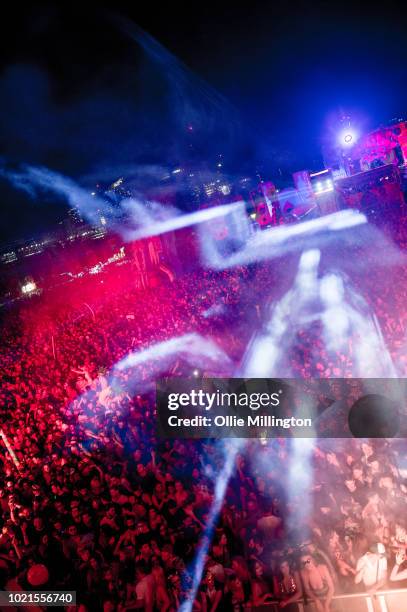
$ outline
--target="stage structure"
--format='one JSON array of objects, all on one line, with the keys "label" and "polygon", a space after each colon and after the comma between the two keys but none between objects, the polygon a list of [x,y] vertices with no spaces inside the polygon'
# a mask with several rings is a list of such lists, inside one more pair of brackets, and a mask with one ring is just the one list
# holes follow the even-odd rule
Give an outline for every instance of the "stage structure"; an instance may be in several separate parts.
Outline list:
[{"label": "stage structure", "polygon": [[362,171],[365,171],[389,164],[396,166],[404,165],[407,161],[407,122],[402,122],[388,127],[382,127],[361,137],[352,149],[350,156],[355,166]]},{"label": "stage structure", "polygon": [[396,165],[389,164],[334,181],[335,197],[338,210],[349,208],[357,209],[366,214],[370,220],[379,224],[383,221],[405,214],[406,205],[404,201],[400,171]]},{"label": "stage structure", "polygon": [[277,225],[279,224],[281,216],[280,206],[278,200],[278,194],[275,186],[271,181],[259,183],[258,187],[250,192],[250,200],[255,212],[256,217],[255,218],[261,229]]}]

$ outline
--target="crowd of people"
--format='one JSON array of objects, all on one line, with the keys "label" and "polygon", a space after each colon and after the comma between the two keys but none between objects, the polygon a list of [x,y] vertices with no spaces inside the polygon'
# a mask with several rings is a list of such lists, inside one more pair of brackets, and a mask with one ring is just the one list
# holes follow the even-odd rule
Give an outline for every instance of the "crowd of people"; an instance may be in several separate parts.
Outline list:
[{"label": "crowd of people", "polygon": [[[224,443],[211,440],[157,440],[154,395],[149,383],[157,376],[157,362],[145,359],[136,366],[113,371],[114,365],[128,355],[186,333],[197,333],[221,346],[235,365],[242,356],[256,326],[260,326],[280,274],[268,263],[219,272],[196,270],[173,280],[160,278],[150,287],[135,287],[131,264],[98,277],[88,278],[69,286],[69,294],[56,304],[46,294],[6,313],[0,355],[1,454],[0,497],[0,588],[23,589],[75,590],[80,610],[118,610],[176,611],[185,599],[192,598],[194,611],[239,610],[278,601],[279,607],[295,611],[298,599],[313,599],[321,612],[329,612],[334,593],[372,592],[387,584],[403,584],[407,576],[403,566],[407,537],[407,482],[403,464],[405,447],[402,440],[314,440],[306,468],[312,476],[307,504],[300,484],[305,467],[290,468],[295,449],[293,439],[250,440],[240,449],[213,534],[206,533],[215,491],[216,479],[224,459]],[[298,330],[289,356],[292,370],[297,376],[348,376],[352,374],[352,353],[331,357],[316,331]],[[367,296],[380,322],[393,357],[404,368],[401,352],[405,323],[405,273]],[[158,374],[191,375],[195,365],[179,355]],[[199,590],[194,591],[195,562],[200,547],[207,547]],[[377,288],[378,270],[366,282]]]}]

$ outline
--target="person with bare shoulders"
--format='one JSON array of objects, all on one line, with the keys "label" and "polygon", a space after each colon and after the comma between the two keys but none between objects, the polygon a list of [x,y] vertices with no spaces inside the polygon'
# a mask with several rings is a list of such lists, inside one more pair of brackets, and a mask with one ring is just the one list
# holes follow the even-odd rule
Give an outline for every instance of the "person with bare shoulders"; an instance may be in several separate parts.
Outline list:
[{"label": "person with bare shoulders", "polygon": [[334,586],[332,578],[328,568],[325,564],[317,564],[314,558],[309,554],[303,554],[301,557],[301,577],[303,581],[305,592],[308,598],[314,600],[317,612],[331,612],[330,606],[334,592]]},{"label": "person with bare shoulders", "polygon": [[252,601],[253,607],[261,606],[269,601],[273,599],[271,587],[265,576],[265,566],[258,560],[251,563],[251,579]]},{"label": "person with bare shoulders", "polygon": [[298,612],[298,607],[296,603],[302,596],[302,589],[301,580],[298,572],[292,567],[287,559],[283,559],[279,562],[277,574],[274,578],[274,591],[276,596],[279,600],[279,607],[284,609],[288,612]]},{"label": "person with bare shoulders", "polygon": [[214,612],[221,609],[221,602],[223,594],[221,587],[217,584],[213,575],[210,571],[207,571],[205,579],[204,579],[200,595],[201,595],[201,606],[200,608],[201,612]]},{"label": "person with bare shoulders", "polygon": [[396,554],[395,564],[390,575],[390,581],[394,582],[398,581],[407,580],[407,567],[400,571],[400,566],[404,564],[406,560],[406,554],[405,550],[399,550]]}]

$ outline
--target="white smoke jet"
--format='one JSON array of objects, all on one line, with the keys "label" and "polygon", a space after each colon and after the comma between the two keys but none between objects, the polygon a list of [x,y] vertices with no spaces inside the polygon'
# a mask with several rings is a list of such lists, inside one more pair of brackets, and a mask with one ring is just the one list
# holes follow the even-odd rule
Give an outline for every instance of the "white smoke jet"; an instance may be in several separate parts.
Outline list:
[{"label": "white smoke jet", "polygon": [[129,354],[115,365],[113,373],[136,369],[136,376],[132,378],[132,386],[136,385],[142,380],[137,375],[137,368],[148,364],[151,372],[150,378],[153,379],[161,373],[166,371],[173,364],[176,359],[181,358],[190,363],[193,367],[205,369],[209,362],[212,367],[217,367],[219,371],[223,371],[232,367],[232,363],[228,356],[218,345],[196,333],[190,333],[162,342],[150,346],[143,350],[135,352]]},{"label": "white smoke jet", "polygon": [[[366,223],[366,218],[358,212],[352,211],[342,211],[327,216],[297,224],[276,227],[269,231],[257,232],[244,247],[236,253],[227,257],[220,257],[216,243],[211,235],[201,235],[202,246],[204,258],[207,264],[217,269],[242,265],[282,256],[294,249],[298,250],[298,239],[322,234],[330,230],[335,231],[349,228]],[[247,215],[244,222],[248,224]]]},{"label": "white smoke jet", "polygon": [[314,439],[310,438],[293,437],[289,462],[288,486],[286,490],[288,495],[288,501],[291,505],[293,511],[289,514],[287,523],[289,532],[300,528],[305,539],[310,535],[305,532],[307,525],[306,518],[310,516],[312,510],[311,493],[313,485],[314,473],[312,467],[311,460],[315,444]]},{"label": "white smoke jet", "polygon": [[311,313],[314,302],[318,294],[318,266],[320,259],[320,253],[316,248],[302,254],[300,260],[297,274],[292,287],[273,308],[270,319],[264,331],[254,336],[242,360],[242,369],[247,377],[290,377],[291,373],[287,365],[281,362],[287,348],[291,345],[296,329],[296,325]]},{"label": "white smoke jet", "polygon": [[325,306],[325,309],[321,316],[325,331],[325,339],[328,350],[333,351],[343,347],[348,335],[350,322],[347,310],[344,306],[344,288],[342,280],[337,274],[330,274],[323,277],[320,284],[320,297],[322,302]]},{"label": "white smoke jet", "polygon": [[[393,377],[397,375],[389,351],[385,345],[379,324],[362,297],[348,283],[345,291],[343,279],[340,274],[329,273],[318,278],[318,270],[321,254],[319,250],[313,249],[302,254],[293,286],[287,292],[273,307],[269,321],[263,332],[256,334],[249,345],[242,362],[241,372],[250,377],[291,377],[290,365],[286,359],[286,354],[293,342],[297,331],[317,321],[321,322],[326,346],[329,352],[345,352],[351,339],[353,346],[353,376],[362,378],[373,377]],[[314,443],[312,439],[302,439],[298,437],[293,440],[287,491],[288,500],[296,510],[289,521],[289,529],[305,523],[311,509],[311,496],[313,474],[311,460]],[[307,409],[316,416],[314,400],[305,394],[302,400],[302,408]],[[324,412],[319,419],[314,420],[314,429],[324,417],[334,409],[335,403],[330,410]],[[301,498],[301,505],[299,510],[296,503]]]},{"label": "white smoke jet", "polygon": [[360,294],[348,284],[346,297],[342,278],[337,274],[331,274],[323,277],[320,282],[320,296],[323,309],[321,317],[326,345],[331,352],[345,351],[350,339],[352,341],[353,349],[353,376],[357,378],[390,378],[397,377],[397,372],[388,349],[385,344],[379,323],[367,304]]},{"label": "white smoke jet", "polygon": [[[280,377],[292,377],[289,365],[285,359],[286,351],[292,343],[296,329],[301,322],[310,320],[319,288],[318,271],[321,255],[319,249],[312,249],[303,253],[300,259],[297,273],[292,287],[273,308],[269,321],[264,332],[256,335],[251,342],[244,358],[242,367],[248,376],[253,377],[271,378]],[[311,439],[302,439],[299,431],[293,441],[287,489],[288,501],[294,502],[298,495],[301,500],[301,508],[299,512],[290,518],[288,526],[292,528],[302,523],[302,519],[309,515],[311,508],[310,492],[313,475],[311,464],[311,457],[315,442]],[[313,400],[304,394],[300,411],[294,416],[301,417],[302,410],[307,410],[308,415],[315,416],[315,408]],[[308,435],[312,435],[314,430],[308,429]]]},{"label": "white smoke jet", "polygon": [[[265,378],[278,376],[280,358],[285,349],[285,344],[281,341],[287,331],[289,322],[289,316],[294,304],[299,307],[308,300],[313,299],[317,293],[317,273],[320,256],[319,250],[310,250],[302,255],[299,265],[299,269],[294,286],[275,308],[266,332],[253,341],[248,350],[240,371],[235,375],[247,378]],[[205,556],[208,550],[208,534],[212,533],[217,517],[222,506],[227,485],[237,454],[243,447],[243,441],[236,438],[234,447],[229,448],[228,460],[219,476],[219,485],[215,491],[215,497],[205,532],[198,550],[194,564],[193,581],[193,586],[191,595],[181,608],[182,612],[191,612],[194,600],[200,584],[204,567]],[[303,470],[305,465],[309,464],[309,457],[312,452],[313,444],[311,440],[304,444],[300,438],[294,447],[293,468],[298,478],[298,465]],[[308,511],[310,502],[307,498],[309,481],[305,478],[301,490],[304,500],[303,508]],[[287,376],[286,370],[281,376]]]},{"label": "white smoke jet", "polygon": [[128,241],[154,236],[181,229],[194,226],[201,226],[203,232],[207,234],[209,229],[206,224],[217,220],[224,220],[235,213],[239,214],[241,221],[244,217],[244,203],[240,202],[201,210],[191,213],[184,214],[180,211],[172,207],[169,215],[167,216],[166,211],[167,207],[159,204],[155,203],[151,214],[146,215],[144,211],[145,204],[131,199],[126,205],[127,210],[132,211],[132,218],[140,226],[135,230],[124,228],[124,236]]},{"label": "white smoke jet", "polygon": [[15,188],[25,191],[33,198],[39,197],[42,191],[53,193],[64,198],[69,205],[73,208],[77,208],[91,223],[100,224],[100,210],[106,210],[106,203],[98,198],[93,196],[71,179],[49,169],[44,167],[40,167],[23,165],[20,170],[8,170],[4,166],[0,167],[0,175],[10,181]]},{"label": "white smoke jet", "polygon": [[202,578],[206,557],[218,517],[222,507],[227,487],[233,472],[237,456],[246,441],[241,439],[230,439],[222,441],[222,448],[224,464],[219,474],[216,475],[214,494],[214,499],[206,522],[206,526],[203,534],[194,560],[192,566],[192,587],[188,597],[179,608],[180,612],[191,612]]}]

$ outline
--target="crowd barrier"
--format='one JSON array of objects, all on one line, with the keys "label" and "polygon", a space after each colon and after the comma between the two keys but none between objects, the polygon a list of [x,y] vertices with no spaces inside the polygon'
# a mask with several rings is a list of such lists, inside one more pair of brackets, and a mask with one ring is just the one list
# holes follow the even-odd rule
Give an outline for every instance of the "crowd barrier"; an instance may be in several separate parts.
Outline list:
[{"label": "crowd barrier", "polygon": [[[335,595],[331,604],[331,608],[332,612],[407,612],[407,589],[380,590],[373,596],[366,593],[360,593],[340,595]],[[252,608],[247,608],[247,611],[251,610],[255,610],[259,612],[281,612],[286,608],[280,608],[278,602],[270,602],[270,603]],[[302,600],[296,602],[298,612],[318,612],[313,601],[305,602]]]}]

